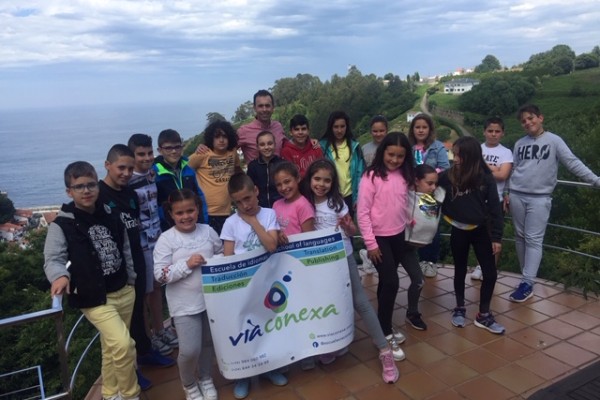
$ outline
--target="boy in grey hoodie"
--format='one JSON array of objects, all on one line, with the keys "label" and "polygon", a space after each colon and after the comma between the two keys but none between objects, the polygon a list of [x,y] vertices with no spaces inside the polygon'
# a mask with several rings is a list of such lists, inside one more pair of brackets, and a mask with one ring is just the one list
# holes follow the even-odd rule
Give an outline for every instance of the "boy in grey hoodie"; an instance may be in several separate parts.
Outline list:
[{"label": "boy in grey hoodie", "polygon": [[129,326],[132,314],[135,295],[133,286],[136,278],[128,238],[121,219],[109,217],[110,208],[96,207],[99,191],[98,178],[93,166],[85,161],[78,161],[68,165],[64,174],[67,195],[74,201],[63,205],[55,221],[49,226],[44,249],[44,270],[51,285],[51,296],[67,294],[69,305],[80,309],[85,316],[99,331],[102,351],[102,399],[139,400],[140,389],[135,372],[136,349],[129,333]]},{"label": "boy in grey hoodie", "polygon": [[551,207],[551,196],[557,182],[558,163],[562,164],[573,174],[596,187],[600,187],[600,179],[574,155],[564,141],[558,135],[544,130],[543,125],[544,117],[536,105],[525,105],[519,109],[517,116],[527,135],[516,142],[513,152],[514,160],[513,171],[508,184],[509,196],[504,198],[505,203],[510,207],[515,233],[516,250],[523,276],[520,285],[510,296],[510,301],[523,302],[533,296],[533,285],[541,262],[543,241]]}]

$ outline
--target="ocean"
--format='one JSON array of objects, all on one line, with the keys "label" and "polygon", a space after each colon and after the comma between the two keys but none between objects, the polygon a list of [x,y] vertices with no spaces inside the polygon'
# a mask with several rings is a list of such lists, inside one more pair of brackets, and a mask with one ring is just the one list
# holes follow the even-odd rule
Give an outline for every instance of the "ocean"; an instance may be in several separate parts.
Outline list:
[{"label": "ocean", "polygon": [[216,105],[196,104],[170,104],[80,106],[38,109],[0,110],[0,148],[2,159],[0,170],[0,190],[6,192],[17,208],[53,205],[59,205],[69,200],[66,194],[63,179],[64,168],[71,162],[81,160],[87,161],[94,165],[100,178],[105,176],[104,161],[107,153],[111,146],[117,143],[126,143],[132,133],[145,133],[152,136],[156,155],[157,139],[159,131],[169,128],[177,130],[185,140],[190,138],[201,132],[206,125],[206,113],[214,111],[221,112],[227,119],[232,115],[219,111]]}]

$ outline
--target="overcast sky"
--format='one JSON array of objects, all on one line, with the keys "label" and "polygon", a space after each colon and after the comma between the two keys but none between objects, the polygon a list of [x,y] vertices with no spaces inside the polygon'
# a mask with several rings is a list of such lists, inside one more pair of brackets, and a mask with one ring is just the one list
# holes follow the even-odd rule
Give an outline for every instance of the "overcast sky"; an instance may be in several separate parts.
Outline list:
[{"label": "overcast sky", "polygon": [[600,0],[485,0],[481,1],[399,0],[311,0],[297,1],[275,0],[214,0],[210,1],[172,0],[1,0],[0,5],[0,109],[55,105],[133,103],[172,101],[199,101],[226,104],[230,113],[258,89],[271,87],[277,79],[307,72],[327,81],[334,74],[345,75],[349,64],[356,65],[362,73],[382,76],[389,71],[402,77],[417,71],[423,76],[448,73],[458,68],[475,66],[488,54],[494,54],[505,67],[525,62],[531,54],[549,50],[556,44],[567,44],[578,54],[589,51],[600,42]]}]

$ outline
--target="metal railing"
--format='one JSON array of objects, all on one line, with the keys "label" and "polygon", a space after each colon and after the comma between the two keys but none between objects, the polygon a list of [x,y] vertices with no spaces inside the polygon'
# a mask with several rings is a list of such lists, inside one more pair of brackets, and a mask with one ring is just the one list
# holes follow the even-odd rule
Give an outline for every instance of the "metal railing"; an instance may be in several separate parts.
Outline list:
[{"label": "metal railing", "polygon": [[9,396],[16,396],[21,392],[30,391],[37,388],[40,395],[28,398],[50,400],[67,399],[71,400],[76,378],[82,363],[98,337],[99,333],[95,334],[81,354],[70,376],[69,375],[68,357],[70,345],[74,337],[76,330],[84,319],[83,313],[72,327],[66,342],[64,332],[64,314],[62,306],[62,296],[54,296],[52,303],[52,308],[44,310],[7,318],[0,320],[0,329],[8,328],[31,323],[42,320],[49,319],[54,319],[57,339],[57,349],[60,365],[60,377],[62,389],[61,392],[47,396],[45,393],[41,368],[39,365],[7,373],[0,375],[0,379],[24,373],[33,370],[37,371],[38,384],[32,387],[24,388],[7,393],[0,394],[0,400]]}]

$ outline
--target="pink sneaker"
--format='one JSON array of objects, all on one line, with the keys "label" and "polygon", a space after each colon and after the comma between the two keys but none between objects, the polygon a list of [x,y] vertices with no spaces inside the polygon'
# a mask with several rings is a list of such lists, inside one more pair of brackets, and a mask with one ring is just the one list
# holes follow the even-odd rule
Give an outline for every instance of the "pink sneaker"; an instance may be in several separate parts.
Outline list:
[{"label": "pink sneaker", "polygon": [[389,349],[384,352],[379,354],[379,358],[382,364],[383,371],[382,372],[382,377],[385,382],[390,384],[394,383],[398,380],[399,376],[399,372],[395,364],[394,357],[392,350]]}]

